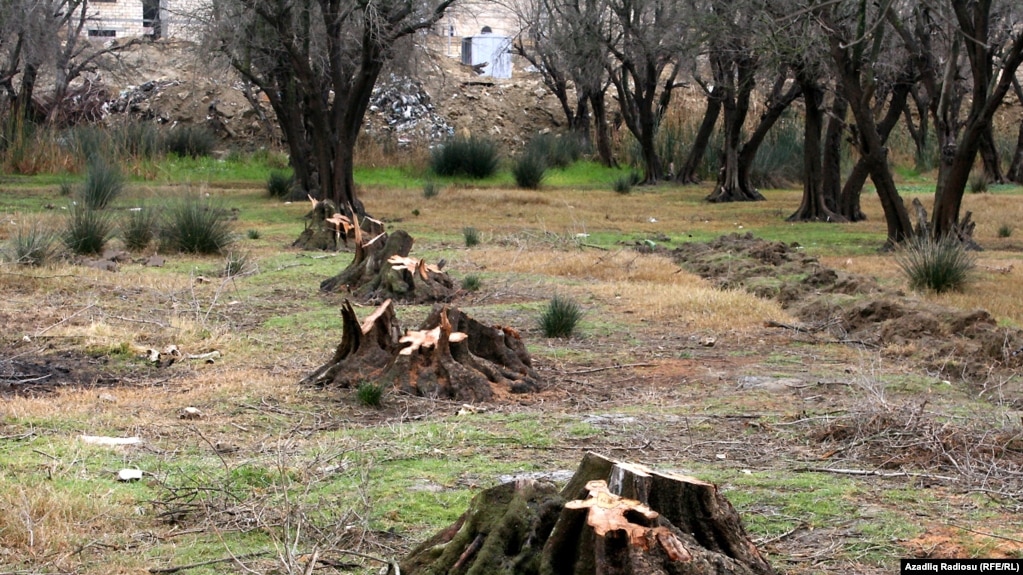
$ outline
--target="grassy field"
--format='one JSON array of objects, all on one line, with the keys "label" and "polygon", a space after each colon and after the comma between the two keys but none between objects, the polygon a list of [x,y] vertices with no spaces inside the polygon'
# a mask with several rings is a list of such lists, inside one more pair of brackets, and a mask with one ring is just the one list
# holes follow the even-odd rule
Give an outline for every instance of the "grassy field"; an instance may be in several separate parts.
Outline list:
[{"label": "grassy field", "polygon": [[[718,483],[774,566],[785,573],[892,573],[902,556],[1023,557],[1019,477],[972,480],[988,460],[961,460],[953,446],[997,436],[1017,458],[1023,450],[1019,398],[997,382],[953,382],[864,346],[811,341],[764,327],[765,321],[794,322],[780,304],[716,286],[684,270],[665,254],[641,254],[637,244],[667,248],[737,232],[798,245],[826,266],[872,277],[894,289],[907,289],[891,254],[880,253],[885,228],[876,197],[864,192],[865,223],[785,223],[799,205],[799,190],[765,190],[765,202],[719,205],[703,203],[708,187],[640,187],[625,195],[610,190],[619,173],[583,163],[552,174],[538,191],[516,190],[506,172],[486,181],[438,180],[440,194],[424,198],[425,174],[411,168],[362,168],[356,178],[367,210],[390,230],[405,229],[417,240],[412,254],[432,262],[444,258],[453,277],[479,276],[482,286],[456,303],[478,319],[519,329],[547,386],[541,393],[475,406],[385,393],[381,408],[361,404],[353,390],[301,388],[296,382],[327,360],[340,339],[340,295],[319,293],[319,282],[346,267],[352,253],[305,253],[289,247],[303,229],[308,202],[284,203],[265,196],[266,161],[170,161],[149,167],[109,209],[117,215],[144,204],[162,210],[167,199],[196,193],[231,211],[236,241],[220,256],[168,255],[162,268],[128,262],[112,273],[62,260],[39,268],[4,263],[0,269],[0,365],[33,365],[53,372],[34,394],[28,375],[5,371],[0,407],[0,573],[129,574],[187,566],[187,573],[302,573],[312,552],[324,560],[315,573],[373,573],[458,517],[478,491],[524,473],[571,472],[587,449]],[[964,292],[914,297],[964,309],[985,308],[1004,326],[1023,327],[1023,243],[1011,229],[1023,220],[1023,187],[996,186],[964,199],[977,222],[978,272]],[[59,194],[65,177],[0,178],[0,243],[31,222],[59,231],[70,199]],[[545,339],[537,324],[541,308],[556,294],[573,298],[585,310],[580,331],[570,339]],[[893,443],[940,441],[962,474],[921,456],[878,463],[879,435]],[[138,351],[174,345],[186,354],[221,353],[212,364],[193,359],[155,368]],[[907,176],[899,183],[905,197],[930,203],[928,177]],[[418,324],[430,310],[424,306],[397,306],[403,327]],[[82,436],[138,437],[140,444],[114,447],[87,443]],[[836,443],[842,429],[861,432],[884,416],[886,424],[848,444]],[[117,472],[127,468],[143,471],[140,482],[118,482]],[[478,230],[481,244],[466,248],[464,228]],[[228,259],[244,261],[240,274],[223,275]],[[746,386],[751,376],[791,383]],[[152,251],[132,255],[141,263]]]}]

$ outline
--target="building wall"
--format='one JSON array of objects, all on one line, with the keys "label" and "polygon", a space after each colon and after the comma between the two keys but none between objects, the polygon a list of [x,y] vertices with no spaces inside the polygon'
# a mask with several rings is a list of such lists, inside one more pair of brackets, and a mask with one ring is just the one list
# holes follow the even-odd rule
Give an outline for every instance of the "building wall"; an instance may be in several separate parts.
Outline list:
[{"label": "building wall", "polygon": [[[158,30],[144,23],[143,0],[91,0],[88,7],[90,19],[86,26],[87,35],[95,37],[135,37],[154,34]],[[170,37],[188,39],[196,36],[194,16],[205,4],[204,0],[159,0],[159,24],[158,29],[160,37]]]}]

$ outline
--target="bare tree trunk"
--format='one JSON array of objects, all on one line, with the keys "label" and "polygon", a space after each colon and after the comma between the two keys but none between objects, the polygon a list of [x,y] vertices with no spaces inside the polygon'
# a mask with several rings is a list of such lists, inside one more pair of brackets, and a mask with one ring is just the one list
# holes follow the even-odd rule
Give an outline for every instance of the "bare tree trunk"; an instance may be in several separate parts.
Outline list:
[{"label": "bare tree trunk", "polygon": [[1000,160],[993,134],[992,126],[988,125],[986,129],[982,132],[980,148],[979,152],[981,156],[984,168],[985,177],[989,183],[997,184],[1001,184],[1005,183],[1005,179],[1002,173]]},{"label": "bare tree trunk", "polygon": [[[1021,119],[1017,137],[1017,141],[1010,167],[1006,176],[1008,180],[1018,183],[1023,183],[1023,119]],[[1023,90],[1017,78],[1012,78],[1013,89],[1022,107],[1023,105]]]},{"label": "bare tree trunk", "polygon": [[801,85],[805,105],[804,138],[804,160],[803,193],[801,204],[797,211],[788,217],[786,221],[816,221],[835,222],[844,221],[843,217],[829,209],[825,201],[822,178],[821,134],[823,127],[823,91],[814,78],[809,78],[800,74],[799,81]]},{"label": "bare tree trunk", "polygon": [[596,150],[601,163],[605,166],[610,167],[617,167],[618,164],[614,157],[613,149],[611,141],[610,128],[608,122],[605,95],[602,90],[598,92],[591,92],[589,96],[594,119],[594,127],[596,146]]},{"label": "bare tree trunk", "polygon": [[714,87],[710,87],[707,92],[706,102],[706,108],[704,116],[685,161],[679,172],[675,176],[675,181],[684,184],[696,184],[700,183],[698,172],[706,154],[706,150],[721,112],[722,102]]},{"label": "bare tree trunk", "polygon": [[843,134],[846,126],[846,118],[848,111],[848,104],[841,94],[835,93],[825,131],[822,165],[822,193],[827,207],[834,212],[839,212],[839,198],[841,193],[842,151]]}]

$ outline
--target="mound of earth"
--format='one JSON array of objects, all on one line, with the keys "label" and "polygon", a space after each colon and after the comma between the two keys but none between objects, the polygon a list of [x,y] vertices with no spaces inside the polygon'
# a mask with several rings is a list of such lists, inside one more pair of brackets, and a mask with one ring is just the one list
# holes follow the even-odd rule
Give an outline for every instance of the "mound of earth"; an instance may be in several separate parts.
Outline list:
[{"label": "mound of earth", "polygon": [[677,248],[670,254],[683,267],[713,282],[721,288],[748,290],[757,296],[776,299],[803,323],[798,326],[783,326],[820,338],[878,349],[887,357],[909,359],[919,363],[927,370],[948,379],[980,383],[999,373],[1009,374],[1023,366],[1023,331],[999,326],[994,318],[985,310],[966,311],[937,305],[879,285],[874,279],[824,267],[817,259],[804,253],[798,244],[764,241],[749,233],[728,235],[707,243],[690,243]]}]

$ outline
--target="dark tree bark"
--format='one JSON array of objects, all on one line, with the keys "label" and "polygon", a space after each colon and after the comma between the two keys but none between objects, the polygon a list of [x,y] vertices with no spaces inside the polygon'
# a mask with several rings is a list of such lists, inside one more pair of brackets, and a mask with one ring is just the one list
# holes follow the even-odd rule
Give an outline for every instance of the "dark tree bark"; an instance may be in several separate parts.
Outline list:
[{"label": "dark tree bark", "polygon": [[602,165],[609,167],[617,167],[618,163],[614,156],[607,114],[605,93],[603,87],[601,90],[589,92],[589,96],[594,120],[594,132],[597,154]]},{"label": "dark tree bark", "polygon": [[706,95],[706,107],[704,116],[685,160],[681,168],[674,177],[676,182],[684,184],[700,184],[698,172],[706,154],[706,150],[709,144],[722,109],[722,101],[714,87],[707,87],[705,91]]},{"label": "dark tree bark", "polygon": [[749,110],[751,94],[755,85],[755,75],[758,64],[756,59],[750,51],[739,46],[732,46],[728,48],[720,47],[711,51],[711,65],[717,87],[722,88],[723,126],[723,150],[716,189],[705,199],[710,202],[755,201],[763,200],[764,196],[740,175],[740,153],[742,128]]},{"label": "dark tree bark", "polygon": [[377,303],[389,299],[420,304],[451,301],[457,293],[453,280],[439,268],[408,257],[414,241],[404,230],[398,230],[389,236],[383,233],[364,241],[360,231],[355,237],[355,253],[352,263],[338,274],[321,282],[320,289],[326,292],[344,291],[360,301]]},{"label": "dark tree bark", "polygon": [[[848,221],[865,221],[866,217],[861,208],[861,192],[869,173],[868,163],[862,156],[856,162],[839,194],[838,213]],[[888,104],[886,114],[876,126],[882,146],[886,143],[893,129],[898,123],[900,116],[906,108],[908,94],[911,84],[907,82],[898,82],[891,91],[891,98]]]},{"label": "dark tree bark", "polygon": [[796,75],[802,89],[805,110],[804,119],[804,136],[803,193],[801,204],[797,211],[788,217],[786,221],[815,221],[836,222],[845,221],[844,217],[830,209],[826,204],[823,186],[821,137],[824,121],[823,107],[824,93],[816,79],[801,72]]},{"label": "dark tree bark", "polygon": [[715,486],[690,477],[657,472],[643,466],[619,462],[590,453],[585,456],[573,478],[559,494],[551,484],[526,479],[482,491],[456,523],[427,540],[400,563],[402,572],[414,575],[484,573],[491,575],[612,575],[670,573],[676,575],[769,575],[775,572],[748,537],[736,512]]},{"label": "dark tree bark", "polygon": [[[1006,175],[1007,179],[1016,183],[1023,183],[1023,119],[1021,119],[1018,133],[1017,142],[1009,169]],[[1013,89],[1022,107],[1023,105],[1023,89],[1017,79],[1013,78]]]},{"label": "dark tree bark", "polygon": [[929,97],[915,85],[911,91],[912,100],[915,110],[907,105],[904,114],[907,130],[914,142],[915,150],[915,167],[917,171],[925,171],[932,168],[928,150],[929,126],[928,116],[929,104]]},{"label": "dark tree bark", "polygon": [[934,237],[939,238],[958,232],[960,210],[970,172],[985,134],[989,130],[992,117],[1002,102],[1023,59],[1023,31],[1014,30],[1006,51],[1002,56],[1002,65],[997,83],[992,83],[994,76],[993,66],[994,50],[999,47],[991,45],[989,34],[991,22],[991,0],[968,2],[964,0],[954,0],[952,3],[957,22],[965,37],[964,46],[970,65],[973,85],[970,109],[961,139],[951,153],[952,158],[945,178],[939,178],[936,191],[932,224]]},{"label": "dark tree bark", "polygon": [[[887,228],[886,245],[891,246],[900,243],[912,235],[912,226],[907,209],[897,189],[888,164],[887,154],[870,105],[870,92],[864,89],[863,78],[864,71],[860,62],[853,58],[843,38],[833,35],[830,39],[831,53],[843,92],[857,124],[858,144],[862,160],[874,184],[884,212]],[[866,81],[871,82],[873,77],[868,77]]]},{"label": "dark tree bark", "polygon": [[846,118],[848,111],[848,103],[840,94],[835,93],[826,125],[822,163],[822,192],[826,206],[833,212],[838,212],[839,197],[841,193],[842,179],[841,175],[842,169],[842,145],[844,132],[846,128]]},{"label": "dark tree bark", "polygon": [[470,402],[490,401],[495,394],[536,392],[542,387],[539,376],[532,368],[529,356],[517,332],[507,327],[485,326],[456,309],[437,306],[417,331],[402,331],[398,325],[391,300],[386,301],[360,324],[350,303],[347,299],[342,308],[343,337],[330,360],[299,382],[304,385],[335,386],[354,389],[364,382],[379,382],[398,392],[419,396],[434,397]]},{"label": "dark tree bark", "polygon": [[994,139],[992,127],[990,123],[982,133],[979,152],[981,156],[984,170],[985,177],[989,183],[996,184],[1005,184],[1005,178],[1001,170],[1001,163]]}]

